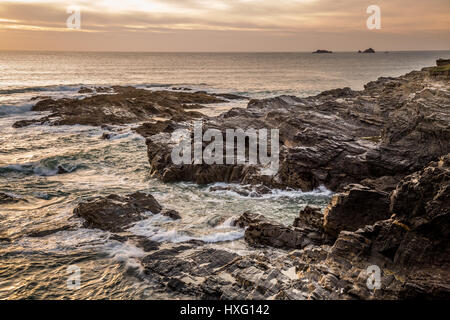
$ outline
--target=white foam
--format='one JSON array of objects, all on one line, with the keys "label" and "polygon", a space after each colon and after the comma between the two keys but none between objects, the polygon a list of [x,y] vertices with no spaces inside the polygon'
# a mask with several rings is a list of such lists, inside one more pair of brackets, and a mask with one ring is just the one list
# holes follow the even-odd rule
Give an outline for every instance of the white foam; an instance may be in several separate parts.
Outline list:
[{"label": "white foam", "polygon": [[208,235],[198,238],[198,240],[201,240],[205,242],[212,243],[220,242],[231,241],[237,240],[243,237],[244,237],[245,231],[246,230],[240,229],[242,230],[230,231],[231,232],[216,233]]},{"label": "white foam", "polygon": [[171,242],[175,243],[184,242],[195,239],[195,238],[188,236],[179,234],[177,230],[171,229],[173,230],[163,231],[158,233],[149,238],[152,239],[150,240],[161,242]]},{"label": "white foam", "polygon": [[[269,193],[265,194],[258,194],[256,190],[256,186],[235,184],[219,183],[214,183],[207,188],[207,192],[229,196],[241,198],[253,198],[251,199],[259,198],[263,199],[286,198],[299,198],[307,196],[329,197],[334,193],[328,189],[324,185],[312,191],[304,192],[300,190],[288,189],[284,190],[278,189],[271,189]],[[245,191],[249,195],[243,195],[233,190],[220,190],[210,191],[214,187],[230,187],[234,189]],[[251,188],[252,191],[249,191],[248,188]]]},{"label": "white foam", "polygon": [[145,138],[140,135],[135,133],[136,132],[128,131],[130,132],[120,133],[122,134],[113,135],[109,140],[111,141],[118,140],[126,138],[130,138],[134,140],[145,140]]},{"label": "white foam", "polygon": [[[242,238],[244,235],[244,230],[236,228],[234,230],[227,232],[221,232],[198,236],[188,236],[175,229],[171,229],[167,230],[164,226],[168,223],[173,223],[174,221],[168,217],[157,214],[148,219],[140,221],[135,224],[127,230],[135,235],[144,236],[154,241],[161,242],[171,242],[175,243],[184,242],[191,240],[199,240],[211,243],[217,242],[232,241]],[[223,229],[230,228],[233,219],[231,218],[225,221],[218,229]]]},{"label": "white foam", "polygon": [[104,247],[105,251],[107,251],[112,259],[118,262],[125,264],[127,269],[138,269],[141,273],[142,267],[138,259],[145,256],[145,251],[133,245],[128,242],[124,243],[114,241],[112,242],[108,242]]},{"label": "white foam", "polygon": [[233,224],[235,221],[236,220],[235,217],[231,217],[227,219],[221,224],[216,226],[215,229],[227,229],[233,227]]}]

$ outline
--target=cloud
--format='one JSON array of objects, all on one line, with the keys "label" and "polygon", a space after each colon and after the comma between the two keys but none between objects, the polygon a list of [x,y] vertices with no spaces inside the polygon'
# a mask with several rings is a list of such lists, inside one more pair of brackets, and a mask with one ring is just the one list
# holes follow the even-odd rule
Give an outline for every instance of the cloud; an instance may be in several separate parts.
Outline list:
[{"label": "cloud", "polygon": [[[231,32],[238,40],[242,37],[235,36],[240,32],[256,34],[260,37],[295,37],[301,33],[353,35],[360,34],[367,31],[365,23],[367,18],[366,10],[367,4],[357,0],[336,1],[332,0],[158,0],[42,0],[1,0],[0,5],[0,30],[32,32],[73,32],[65,27],[67,17],[66,8],[71,5],[80,6],[82,14],[82,32],[110,34],[115,33],[135,35],[139,33],[155,33],[184,35],[188,34],[196,41],[200,41],[198,37],[193,37],[192,33],[203,34],[210,32]],[[446,0],[430,0],[426,2],[417,0],[378,0],[382,15],[382,30],[375,31],[382,35],[407,35],[413,37],[419,34],[440,34],[443,40],[448,39],[450,32],[450,2]]]}]

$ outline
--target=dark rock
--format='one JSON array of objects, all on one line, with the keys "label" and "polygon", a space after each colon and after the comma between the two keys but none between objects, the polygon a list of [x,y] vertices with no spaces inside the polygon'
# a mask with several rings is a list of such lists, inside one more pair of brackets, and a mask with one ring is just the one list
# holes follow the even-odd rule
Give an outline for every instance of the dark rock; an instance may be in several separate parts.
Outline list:
[{"label": "dark rock", "polygon": [[77,92],[81,94],[86,94],[93,93],[93,90],[89,88],[85,87],[81,87],[79,91]]},{"label": "dark rock", "polygon": [[369,48],[365,50],[361,53],[375,53],[375,50],[371,48]]},{"label": "dark rock", "polygon": [[64,166],[58,165],[57,170],[58,170],[57,173],[60,174],[64,174],[69,173],[71,172],[63,167]]},{"label": "dark rock", "polygon": [[22,120],[18,121],[13,124],[13,128],[20,128],[28,126],[35,124],[42,124],[48,121],[48,119],[46,116],[45,118],[28,120]]},{"label": "dark rock", "polygon": [[363,91],[354,91],[349,88],[329,90],[313,97],[301,98],[285,96],[260,100],[250,100],[246,109],[234,108],[217,117],[203,119],[203,129],[217,129],[224,133],[226,129],[278,129],[280,133],[280,168],[275,176],[262,176],[260,165],[220,165],[194,164],[174,165],[171,160],[171,150],[176,146],[168,142],[171,131],[167,129],[167,138],[147,138],[148,154],[152,175],[166,182],[191,181],[201,184],[220,182],[247,184],[262,184],[275,188],[292,188],[307,191],[323,185],[334,191],[340,191],[350,183],[363,184],[381,191],[390,192],[401,178],[424,167],[428,163],[450,151],[450,117],[448,105],[448,82],[430,78],[429,71],[418,71],[396,78],[382,78],[368,83]]},{"label": "dark rock", "polygon": [[160,243],[156,241],[151,240],[145,237],[135,237],[135,242],[137,246],[141,248],[146,252],[154,251],[159,249],[160,245]]},{"label": "dark rock", "polygon": [[293,228],[270,222],[260,221],[262,222],[251,224],[249,225],[245,232],[245,241],[251,245],[263,245],[278,248],[301,248],[310,243],[308,243],[304,234]]},{"label": "dark rock", "polygon": [[436,60],[436,64],[438,67],[443,66],[449,66],[450,64],[450,59],[445,59],[439,58],[441,59]]},{"label": "dark rock", "polygon": [[113,91],[114,91],[114,89],[109,87],[96,87],[95,90],[98,93],[107,93]]},{"label": "dark rock", "polygon": [[191,88],[183,87],[173,87],[170,89],[174,90],[183,91],[189,91],[193,90]]},{"label": "dark rock", "polygon": [[299,213],[299,217],[295,218],[293,225],[295,227],[299,227],[310,226],[319,230],[323,230],[323,215],[320,208],[318,207],[311,206],[307,206]]},{"label": "dark rock", "polygon": [[372,224],[380,220],[384,220],[390,217],[389,208],[389,194],[385,192],[370,189],[361,185],[350,185],[346,192],[334,195],[328,206],[324,211],[324,228],[327,233],[333,236],[337,236],[341,230],[354,231],[366,225]]},{"label": "dark rock", "polygon": [[[362,299],[373,297],[379,299],[410,299],[414,298],[439,299],[448,299],[450,295],[450,278],[446,275],[450,265],[449,232],[449,201],[450,155],[446,155],[436,162],[431,163],[424,169],[404,178],[392,194],[390,208],[393,215],[390,219],[379,221],[353,232],[342,231],[339,235],[324,263],[334,269],[341,279],[346,279],[353,284],[352,295]],[[364,286],[364,279],[354,278],[352,274],[363,273],[368,266],[374,264],[390,272],[381,274],[382,289],[371,294]]]},{"label": "dark rock", "polygon": [[84,202],[79,203],[74,210],[74,215],[81,217],[85,220],[84,227],[101,229],[106,231],[117,232],[124,231],[131,223],[148,218],[148,212],[156,214],[161,212],[162,208],[159,203],[155,200],[153,196],[138,192],[127,196],[111,195],[104,197],[97,197]]},{"label": "dark rock", "polygon": [[395,189],[398,183],[402,178],[401,174],[400,176],[384,176],[377,178],[372,179],[370,178],[365,179],[361,181],[361,184],[371,189],[374,189],[380,191],[387,192],[389,193]]},{"label": "dark rock", "polygon": [[30,237],[44,237],[61,231],[65,231],[74,229],[74,227],[72,226],[63,226],[61,227],[43,230],[33,231],[27,234]]},{"label": "dark rock", "polygon": [[424,265],[443,266],[450,263],[450,247],[448,246],[450,238],[450,232],[448,227],[450,223],[450,155],[446,155],[436,162],[432,163],[421,171],[415,173],[403,179],[392,194],[390,208],[398,224],[408,231],[400,245],[395,257],[395,263],[408,267],[413,267]]},{"label": "dark rock", "polygon": [[32,97],[30,100],[32,101],[45,99],[49,99],[51,97],[49,96],[34,96],[36,97]]},{"label": "dark rock", "polygon": [[[106,124],[118,125],[139,122],[157,117],[177,118],[186,120],[201,117],[200,113],[184,111],[183,105],[190,104],[208,104],[222,102],[226,101],[214,96],[206,93],[173,92],[167,91],[152,91],[130,87],[124,87],[116,86],[112,88],[115,94],[109,92],[110,88],[106,90],[106,94],[102,94],[90,96],[83,99],[73,99],[65,98],[56,100],[52,99],[45,99],[38,102],[32,108],[33,111],[49,111],[53,114],[38,120],[16,122],[13,127],[21,127],[32,124],[47,122],[54,125],[72,125],[76,124],[100,126]],[[96,92],[104,92],[97,87]]]},{"label": "dark rock", "polygon": [[102,140],[109,140],[117,134],[109,132],[104,132],[101,137]]},{"label": "dark rock", "polygon": [[10,194],[2,193],[0,191],[0,205],[3,204],[17,203],[18,202],[23,200],[23,199],[16,197]]},{"label": "dark rock", "polygon": [[[146,275],[158,281],[169,290],[193,298],[216,299],[391,299],[448,299],[450,295],[450,279],[447,272],[450,266],[449,233],[449,201],[450,155],[446,155],[436,162],[431,163],[425,168],[401,180],[391,196],[390,214],[395,213],[391,218],[377,221],[354,231],[341,231],[331,247],[323,238],[315,240],[306,234],[312,229],[320,229],[320,210],[308,207],[301,212],[294,227],[287,227],[270,221],[260,215],[246,212],[234,222],[238,226],[247,228],[245,238],[248,243],[295,250],[281,254],[265,249],[251,254],[240,256],[223,250],[219,250],[199,244],[168,244],[142,259]],[[376,197],[385,194],[360,186],[352,186],[344,202],[351,207],[346,201],[355,200],[361,208],[360,215],[355,214],[353,219],[363,218],[368,206],[361,206],[361,198],[355,195],[367,194],[373,206]],[[368,267],[375,266],[380,269],[380,289],[371,289],[366,285],[370,274]]]},{"label": "dark rock", "polygon": [[211,192],[224,191],[229,191],[234,192],[242,196],[247,197],[260,197],[263,195],[271,193],[272,191],[271,189],[263,185],[247,186],[236,186],[228,185],[226,186],[213,186],[209,188],[210,193]]},{"label": "dark rock", "polygon": [[145,123],[138,127],[139,128],[134,129],[137,133],[145,137],[151,136],[163,132],[171,132],[175,130],[179,127],[175,122],[171,120],[166,120],[168,121],[158,121],[154,123]]},{"label": "dark rock", "polygon": [[319,49],[319,50],[314,51],[313,53],[320,53],[318,54],[323,53],[332,53],[332,51],[324,50]]},{"label": "dark rock", "polygon": [[168,217],[174,220],[182,219],[179,213],[177,211],[173,210],[169,210],[165,209],[160,212],[160,214]]},{"label": "dark rock", "polygon": [[268,220],[264,216],[245,211],[234,223],[235,226],[246,227],[245,236],[245,241],[251,245],[268,246],[278,248],[302,248],[312,243],[321,243],[323,238],[321,234],[315,233],[316,230],[308,227],[308,226],[296,228],[290,227]]},{"label": "dark rock", "polygon": [[248,211],[243,213],[240,217],[233,222],[232,225],[242,228],[248,227],[250,224],[254,223],[258,223],[262,221],[265,221],[265,217],[263,215],[257,214]]}]

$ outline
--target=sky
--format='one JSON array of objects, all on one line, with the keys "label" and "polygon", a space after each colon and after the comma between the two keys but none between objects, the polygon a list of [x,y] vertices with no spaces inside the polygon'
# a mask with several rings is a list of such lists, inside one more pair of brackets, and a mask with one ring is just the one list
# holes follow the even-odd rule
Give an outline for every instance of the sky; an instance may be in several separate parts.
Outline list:
[{"label": "sky", "polygon": [[[179,52],[206,51],[210,52],[309,51],[324,49],[336,51],[354,51],[371,47],[377,50],[450,50],[450,0],[240,0],[14,0],[0,0],[0,50],[91,51],[140,51]],[[366,10],[369,5],[379,5],[382,29],[368,29],[366,22],[370,15]],[[66,10],[74,5],[80,9],[80,29],[69,29],[66,22],[70,15]]]}]

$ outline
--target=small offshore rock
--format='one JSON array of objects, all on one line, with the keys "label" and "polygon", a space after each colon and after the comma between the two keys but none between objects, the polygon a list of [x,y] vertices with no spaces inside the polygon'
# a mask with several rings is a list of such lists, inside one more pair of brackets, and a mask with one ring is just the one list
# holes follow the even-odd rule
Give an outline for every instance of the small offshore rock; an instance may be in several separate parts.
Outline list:
[{"label": "small offshore rock", "polygon": [[88,228],[98,228],[106,231],[117,232],[123,231],[132,223],[148,218],[148,213],[156,214],[161,212],[162,208],[161,206],[152,195],[137,192],[126,196],[115,195],[111,195],[104,197],[98,197],[79,203],[73,212],[76,216],[81,217],[85,220],[84,225]]},{"label": "small offshore rock", "polygon": [[181,219],[181,215],[175,210],[171,210],[165,209],[160,212],[160,214],[168,217],[174,220],[177,220]]}]

